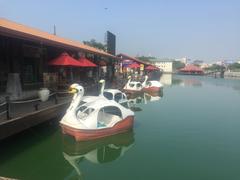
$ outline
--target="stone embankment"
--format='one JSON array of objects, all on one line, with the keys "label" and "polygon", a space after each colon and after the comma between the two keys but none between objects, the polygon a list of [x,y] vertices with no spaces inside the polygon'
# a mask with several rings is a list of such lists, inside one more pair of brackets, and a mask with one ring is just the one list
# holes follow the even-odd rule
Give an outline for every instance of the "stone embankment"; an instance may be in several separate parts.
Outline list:
[{"label": "stone embankment", "polygon": [[230,77],[236,78],[240,78],[240,72],[230,72],[227,71],[224,73],[224,77],[229,78],[227,77],[232,78]]}]

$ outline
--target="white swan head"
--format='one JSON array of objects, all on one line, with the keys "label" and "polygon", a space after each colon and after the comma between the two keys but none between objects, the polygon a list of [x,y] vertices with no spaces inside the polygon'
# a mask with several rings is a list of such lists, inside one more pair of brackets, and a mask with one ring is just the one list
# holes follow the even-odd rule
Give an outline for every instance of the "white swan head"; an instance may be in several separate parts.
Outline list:
[{"label": "white swan head", "polygon": [[75,95],[73,96],[72,101],[67,111],[68,112],[67,115],[70,112],[75,112],[75,110],[79,104],[84,94],[84,88],[80,85],[76,83],[72,84],[69,88],[69,91],[68,92]]},{"label": "white swan head", "polygon": [[83,96],[84,92],[84,88],[80,85],[76,83],[75,83],[71,85],[68,92],[74,94],[75,94],[79,96],[79,95]]},{"label": "white swan head", "polygon": [[148,78],[147,74],[146,76],[145,74],[145,80],[149,79]]}]

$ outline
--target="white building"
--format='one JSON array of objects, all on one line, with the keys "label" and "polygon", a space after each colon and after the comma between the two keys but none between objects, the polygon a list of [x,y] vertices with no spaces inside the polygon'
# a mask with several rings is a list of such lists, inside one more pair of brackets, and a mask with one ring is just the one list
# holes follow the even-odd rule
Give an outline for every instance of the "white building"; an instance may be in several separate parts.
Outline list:
[{"label": "white building", "polygon": [[156,61],[154,62],[155,66],[156,66],[162,70],[163,72],[168,73],[172,73],[173,71],[173,62],[171,61]]},{"label": "white building", "polygon": [[175,61],[179,61],[185,64],[185,66],[188,62],[190,60],[186,57],[182,57],[184,58],[179,58],[175,59]]},{"label": "white building", "polygon": [[162,83],[164,85],[171,85],[172,83],[172,74],[168,73],[170,74],[162,74],[161,78],[160,79],[160,83]]}]

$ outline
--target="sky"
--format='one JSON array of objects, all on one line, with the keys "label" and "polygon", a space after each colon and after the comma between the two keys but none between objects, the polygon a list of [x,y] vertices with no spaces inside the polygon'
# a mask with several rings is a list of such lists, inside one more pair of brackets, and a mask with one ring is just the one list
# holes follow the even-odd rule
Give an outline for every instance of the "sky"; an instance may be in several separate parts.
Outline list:
[{"label": "sky", "polygon": [[39,1],[27,0],[0,0],[0,17],[43,30],[53,34],[54,23],[56,26],[58,36],[80,41],[95,39],[100,42],[104,42],[105,31],[109,30],[116,35],[117,45],[117,53],[124,53],[133,56],[139,55],[152,56],[160,58],[177,58],[186,57],[205,61],[228,60],[240,59],[240,0],[123,0],[119,1],[113,0],[43,0]]}]

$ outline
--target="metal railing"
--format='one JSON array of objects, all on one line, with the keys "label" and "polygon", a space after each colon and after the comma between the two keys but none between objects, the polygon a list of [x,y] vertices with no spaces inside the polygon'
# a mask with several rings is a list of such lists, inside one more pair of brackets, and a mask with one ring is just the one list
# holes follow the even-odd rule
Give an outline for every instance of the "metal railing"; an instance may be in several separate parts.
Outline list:
[{"label": "metal railing", "polygon": [[[6,96],[4,101],[0,103],[0,109],[3,109],[3,111],[0,111],[0,117],[3,117],[1,116],[6,115],[6,119],[8,120],[14,118],[11,115],[12,105],[22,105],[31,104],[31,102],[33,106],[36,112],[37,111],[39,110],[39,107],[42,102],[40,98],[31,99],[27,100],[10,100],[10,97],[8,96]],[[61,99],[62,98],[58,95],[67,95],[65,94],[69,95],[64,97],[72,96],[67,92],[63,92],[65,91],[61,92],[55,92],[50,94],[49,97],[48,101],[50,101],[51,97],[55,98],[54,99],[54,104],[58,104],[59,103],[59,99]],[[5,109],[4,107],[5,105]]]}]

